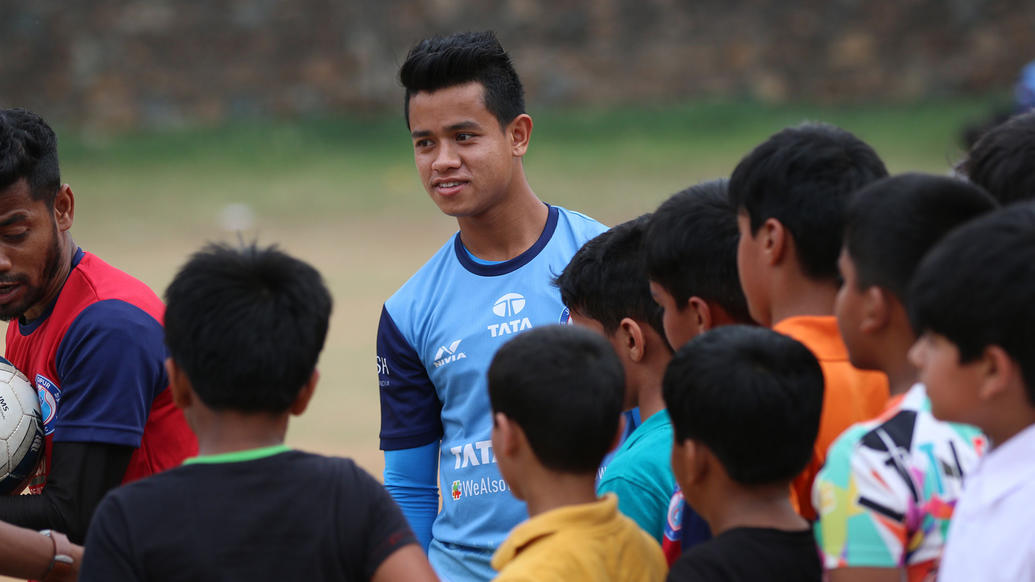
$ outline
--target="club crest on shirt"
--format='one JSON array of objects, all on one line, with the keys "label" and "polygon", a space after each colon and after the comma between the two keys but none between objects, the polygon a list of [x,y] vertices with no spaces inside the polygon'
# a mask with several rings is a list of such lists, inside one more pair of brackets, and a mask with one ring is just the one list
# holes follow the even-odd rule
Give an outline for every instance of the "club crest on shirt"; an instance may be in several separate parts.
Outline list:
[{"label": "club crest on shirt", "polygon": [[44,434],[49,435],[53,433],[57,406],[61,398],[61,390],[54,382],[41,374],[37,374],[35,378],[35,384],[40,405],[44,428]]},{"label": "club crest on shirt", "polygon": [[572,324],[571,316],[570,311],[567,307],[564,307],[561,313],[559,320],[560,324],[568,325]]}]

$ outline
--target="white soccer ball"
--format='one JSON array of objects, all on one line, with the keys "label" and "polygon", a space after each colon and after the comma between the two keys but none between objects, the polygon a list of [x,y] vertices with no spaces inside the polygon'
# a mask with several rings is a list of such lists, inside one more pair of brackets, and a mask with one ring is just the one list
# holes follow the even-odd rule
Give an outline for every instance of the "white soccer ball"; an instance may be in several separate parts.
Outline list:
[{"label": "white soccer ball", "polygon": [[41,459],[44,446],[44,435],[40,404],[36,390],[23,373],[7,360],[0,356],[0,494],[4,495],[20,493],[32,475]]}]

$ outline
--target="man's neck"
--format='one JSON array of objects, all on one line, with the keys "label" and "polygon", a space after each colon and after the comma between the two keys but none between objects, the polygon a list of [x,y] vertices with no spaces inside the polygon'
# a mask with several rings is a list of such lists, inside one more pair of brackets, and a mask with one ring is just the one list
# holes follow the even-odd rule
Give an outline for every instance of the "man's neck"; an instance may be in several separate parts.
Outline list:
[{"label": "man's neck", "polygon": [[46,292],[43,298],[24,312],[21,316],[22,322],[30,322],[40,318],[57,298],[72,269],[72,264],[78,247],[66,231],[58,234],[59,257],[56,271],[51,279],[46,284]]},{"label": "man's neck", "polygon": [[487,211],[476,216],[466,216],[458,218],[461,240],[469,252],[481,259],[491,261],[504,261],[516,257],[532,246],[541,235],[548,219],[548,208],[526,185],[516,193],[508,196],[506,200]]}]

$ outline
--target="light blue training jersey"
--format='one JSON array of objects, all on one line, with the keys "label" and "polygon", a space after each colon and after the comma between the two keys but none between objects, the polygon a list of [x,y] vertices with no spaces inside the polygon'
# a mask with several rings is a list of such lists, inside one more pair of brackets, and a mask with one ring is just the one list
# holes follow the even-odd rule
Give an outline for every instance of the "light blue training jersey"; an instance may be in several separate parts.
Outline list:
[{"label": "light blue training jersey", "polygon": [[439,484],[443,504],[431,530],[435,541],[482,550],[493,550],[504,540],[509,530],[527,517],[526,505],[512,496],[497,467],[491,443],[491,417],[486,374],[493,355],[511,336],[534,326],[568,322],[569,316],[552,281],[582,244],[607,229],[604,225],[579,213],[551,205],[545,229],[534,245],[515,259],[486,265],[471,259],[457,234],[385,303],[378,332],[377,348],[381,401],[381,448],[387,451],[413,448],[439,441]]}]

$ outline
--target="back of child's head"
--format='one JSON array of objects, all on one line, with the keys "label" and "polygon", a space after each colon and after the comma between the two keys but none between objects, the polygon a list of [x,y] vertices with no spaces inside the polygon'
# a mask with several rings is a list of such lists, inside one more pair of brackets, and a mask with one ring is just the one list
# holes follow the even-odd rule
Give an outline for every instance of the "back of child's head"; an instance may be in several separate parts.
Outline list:
[{"label": "back of child's head", "polygon": [[844,246],[853,263],[859,290],[876,285],[892,292],[904,305],[907,300],[908,285],[922,257],[951,230],[995,208],[996,201],[978,186],[947,177],[910,173],[878,180],[853,194],[846,209]]},{"label": "back of child's head", "polygon": [[751,319],[738,275],[736,259],[738,239],[737,214],[728,197],[728,180],[721,179],[701,183],[674,194],[651,215],[644,238],[647,272],[649,279],[664,288],[682,309],[693,295],[719,305],[735,321],[749,323]]},{"label": "back of child's head", "polygon": [[767,485],[790,481],[805,468],[811,456],[818,431],[824,391],[822,370],[812,352],[796,340],[765,328],[742,325],[720,326],[696,337],[679,349],[667,368],[663,382],[663,393],[677,443],[690,439],[705,445],[721,463],[732,480],[746,486]]},{"label": "back of child's head", "polygon": [[930,332],[943,336],[957,347],[961,364],[974,361],[990,346],[1001,347],[1020,367],[1030,403],[1035,407],[1035,301],[1031,298],[1035,285],[1035,203],[1023,203],[1009,206],[984,215],[952,232],[923,259],[910,286],[909,315],[915,331],[919,334]]},{"label": "back of child's head", "polygon": [[972,182],[984,188],[1002,204],[1035,199],[1035,155],[1035,110],[1016,116],[986,132],[973,146],[964,160],[956,168]]},{"label": "back of child's head", "polygon": [[560,290],[562,300],[569,310],[600,323],[609,336],[618,329],[622,319],[626,317],[649,324],[664,338],[661,309],[652,299],[648,282],[642,241],[650,215],[643,215],[637,218],[615,226],[585,243],[575,254],[555,282]]},{"label": "back of child's head", "polygon": [[555,472],[582,474],[595,473],[605,455],[614,443],[623,403],[625,384],[623,368],[611,345],[600,335],[587,329],[569,325],[546,325],[521,333],[500,348],[493,359],[488,372],[489,395],[493,413],[502,413],[522,429],[533,452],[543,466]]},{"label": "back of child's head", "polygon": [[777,132],[743,158],[732,173],[729,185],[730,201],[739,213],[746,213],[753,235],[770,218],[776,219],[788,230],[793,238],[797,258],[804,274],[811,279],[834,279],[838,278],[837,259],[841,248],[844,207],[850,194],[863,186],[888,174],[884,164],[871,147],[849,132],[831,125],[819,123],[807,123]]},{"label": "back of child's head", "polygon": [[192,256],[176,275],[166,291],[165,336],[170,356],[187,375],[194,391],[204,404],[215,410],[228,411],[280,413],[288,410],[313,373],[326,336],[332,300],[320,274],[311,266],[272,247],[262,248],[254,244],[238,247],[211,243]]}]

